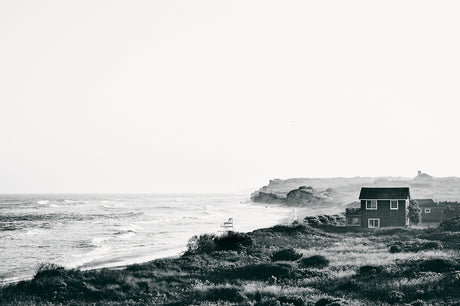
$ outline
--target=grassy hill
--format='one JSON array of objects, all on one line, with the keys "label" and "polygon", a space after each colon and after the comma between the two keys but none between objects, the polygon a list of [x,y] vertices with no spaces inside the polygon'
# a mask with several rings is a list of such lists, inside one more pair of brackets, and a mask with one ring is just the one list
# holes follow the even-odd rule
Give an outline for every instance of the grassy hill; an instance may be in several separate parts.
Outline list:
[{"label": "grassy hill", "polygon": [[443,229],[390,229],[371,232],[348,232],[342,227],[317,228],[303,225],[270,227],[247,233],[233,233],[225,236],[203,235],[190,240],[187,253],[177,258],[158,259],[147,263],[132,265],[122,269],[106,269],[86,271],[68,270],[52,265],[45,265],[40,268],[33,279],[1,288],[0,293],[0,305],[25,305],[85,304],[98,305],[323,305],[378,305],[399,304],[420,305],[453,305],[460,302],[460,234],[457,220]]}]

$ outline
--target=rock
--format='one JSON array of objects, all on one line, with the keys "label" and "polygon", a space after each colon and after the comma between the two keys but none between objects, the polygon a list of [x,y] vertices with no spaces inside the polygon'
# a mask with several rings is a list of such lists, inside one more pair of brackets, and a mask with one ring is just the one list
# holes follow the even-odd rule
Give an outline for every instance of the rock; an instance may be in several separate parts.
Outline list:
[{"label": "rock", "polygon": [[255,202],[259,203],[276,204],[285,204],[286,202],[286,198],[273,193],[270,193],[260,192],[253,196],[252,200]]},{"label": "rock", "polygon": [[287,198],[286,201],[288,205],[302,205],[315,204],[315,206],[319,202],[324,199],[314,188],[310,186],[306,187],[307,186],[302,186],[297,189],[292,190],[287,194]]}]

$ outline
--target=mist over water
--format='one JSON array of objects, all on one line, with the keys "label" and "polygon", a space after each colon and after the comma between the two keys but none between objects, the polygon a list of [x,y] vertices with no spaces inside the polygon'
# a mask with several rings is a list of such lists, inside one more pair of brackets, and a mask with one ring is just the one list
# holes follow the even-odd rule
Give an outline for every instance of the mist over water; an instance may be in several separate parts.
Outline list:
[{"label": "mist over water", "polygon": [[0,195],[0,279],[9,280],[31,277],[40,263],[51,262],[70,268],[86,268],[107,267],[146,261],[161,257],[180,254],[184,249],[189,238],[199,233],[218,232],[223,221],[233,217],[236,231],[247,231],[280,223],[288,216],[290,209],[271,205],[267,206],[248,203],[248,195],[182,195],[178,194],[164,195],[99,195],[42,195]]}]

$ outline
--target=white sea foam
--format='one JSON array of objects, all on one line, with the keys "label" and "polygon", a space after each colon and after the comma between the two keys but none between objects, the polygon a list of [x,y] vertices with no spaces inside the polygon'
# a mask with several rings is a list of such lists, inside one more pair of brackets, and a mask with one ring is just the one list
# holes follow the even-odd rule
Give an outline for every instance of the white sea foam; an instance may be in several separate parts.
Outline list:
[{"label": "white sea foam", "polygon": [[11,227],[15,230],[8,231],[8,239],[2,239],[0,250],[3,262],[8,262],[8,265],[0,265],[0,274],[3,278],[32,276],[38,264],[44,262],[53,262],[69,268],[80,267],[90,268],[106,266],[114,266],[141,262],[161,257],[176,255],[183,251],[189,238],[202,233],[217,233],[223,221],[231,217],[235,220],[235,230],[247,231],[276,224],[289,213],[289,209],[272,206],[267,208],[261,205],[240,203],[247,199],[243,196],[165,196],[146,195],[140,196],[127,195],[123,196],[80,196],[76,199],[70,196],[62,200],[62,196],[48,195],[46,201],[40,198],[32,199],[17,198],[17,202],[30,203],[19,206],[10,205],[4,207],[0,205],[0,214],[13,216]]}]

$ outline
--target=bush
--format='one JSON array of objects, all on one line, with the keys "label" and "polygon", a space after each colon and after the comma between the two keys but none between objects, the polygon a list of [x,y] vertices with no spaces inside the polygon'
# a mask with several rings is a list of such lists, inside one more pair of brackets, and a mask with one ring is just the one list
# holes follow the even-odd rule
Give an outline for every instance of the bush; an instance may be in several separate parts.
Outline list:
[{"label": "bush", "polygon": [[444,231],[460,231],[460,216],[458,216],[451,219],[446,220],[441,223],[440,222],[439,228]]},{"label": "bush", "polygon": [[213,288],[208,290],[205,294],[205,295],[204,299],[208,301],[216,302],[220,300],[234,302],[238,303],[239,302],[243,302],[246,298],[239,292],[238,288],[232,287],[216,287],[218,288]]},{"label": "bush", "polygon": [[401,246],[397,245],[392,245],[389,250],[391,254],[392,253],[400,253],[402,250]]},{"label": "bush", "polygon": [[430,241],[423,244],[422,243],[421,249],[423,250],[438,249],[442,249],[443,247],[441,243],[437,241]]},{"label": "bush", "polygon": [[234,278],[240,279],[257,280],[266,280],[272,277],[279,278],[284,278],[290,275],[293,268],[290,264],[283,264],[265,263],[260,264],[252,264],[241,267],[230,271],[230,275]]},{"label": "bush", "polygon": [[329,298],[322,298],[315,303],[315,306],[337,306],[348,305],[348,303],[346,303],[342,300],[338,298],[333,298],[327,297]]},{"label": "bush", "polygon": [[397,291],[391,291],[389,295],[389,302],[393,304],[397,303],[401,303],[403,300],[405,295],[404,294],[404,293]]},{"label": "bush", "polygon": [[272,261],[295,261],[301,258],[302,258],[302,254],[297,252],[293,249],[292,248],[288,248],[273,253],[271,257]]},{"label": "bush", "polygon": [[224,236],[216,237],[214,240],[217,246],[217,250],[240,250],[246,247],[250,247],[253,243],[252,239],[249,235],[245,233],[233,232],[227,232],[229,233],[222,235]]},{"label": "bush", "polygon": [[216,248],[215,241],[216,235],[212,234],[203,234],[199,236],[194,236],[188,241],[187,246],[187,250],[184,255],[192,254],[196,254],[209,253],[215,250]]},{"label": "bush", "polygon": [[287,305],[302,306],[306,305],[304,301],[301,296],[282,296],[278,297],[278,301],[282,304],[280,305]]},{"label": "bush", "polygon": [[408,215],[410,222],[415,224],[416,226],[421,220],[421,210],[419,207],[418,203],[415,201],[410,201],[408,209]]},{"label": "bush", "polygon": [[190,239],[187,244],[187,250],[184,255],[197,254],[210,253],[215,251],[232,250],[240,250],[246,247],[251,246],[253,242],[251,237],[247,233],[229,232],[221,236],[218,236],[214,234],[204,234],[199,236],[195,236]]},{"label": "bush", "polygon": [[378,266],[366,265],[359,267],[359,273],[362,274],[375,274],[380,273],[383,271],[382,267]]},{"label": "bush", "polygon": [[354,291],[358,291],[360,287],[359,286],[355,281],[347,281],[340,284],[335,288],[338,290],[348,292]]},{"label": "bush", "polygon": [[49,277],[62,276],[65,272],[66,271],[64,267],[51,263],[41,263],[38,267],[38,268],[34,276],[34,280],[44,277]]},{"label": "bush", "polygon": [[271,228],[266,229],[266,231],[272,232],[275,233],[283,233],[287,234],[302,233],[308,232],[308,228],[304,225],[300,224],[298,225],[288,226],[280,225],[276,225]]},{"label": "bush", "polygon": [[301,265],[305,267],[314,267],[321,268],[325,267],[329,265],[329,260],[328,260],[323,256],[319,255],[315,255],[307,258],[303,258],[301,261]]},{"label": "bush", "polygon": [[451,270],[455,268],[455,263],[449,260],[445,259],[438,258],[436,259],[429,259],[421,261],[419,265],[420,269],[423,271],[438,272],[436,273],[445,272]]},{"label": "bush", "polygon": [[304,218],[304,223],[312,227],[316,227],[322,225],[322,224],[318,217],[316,216],[308,216]]}]

